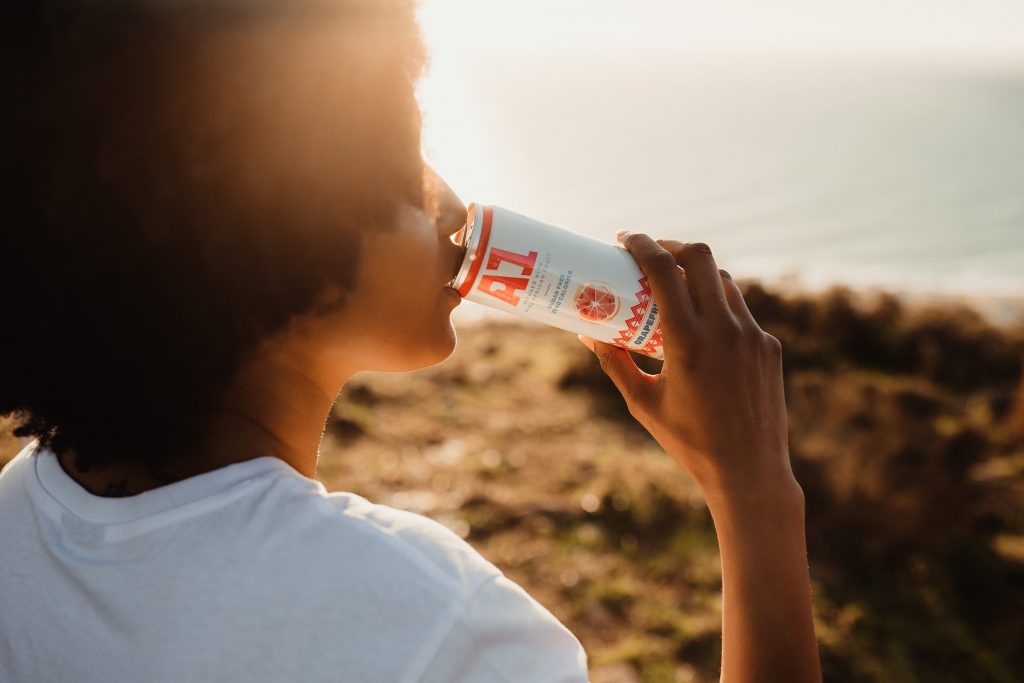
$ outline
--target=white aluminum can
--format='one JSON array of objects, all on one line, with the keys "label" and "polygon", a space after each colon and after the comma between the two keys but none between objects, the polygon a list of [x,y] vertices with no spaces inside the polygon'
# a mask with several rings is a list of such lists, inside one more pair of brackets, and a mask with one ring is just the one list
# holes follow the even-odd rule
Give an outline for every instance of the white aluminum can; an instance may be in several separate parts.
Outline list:
[{"label": "white aluminum can", "polygon": [[623,248],[534,220],[499,207],[469,204],[466,226],[452,238],[466,250],[451,286],[465,299],[659,359],[663,358],[661,322],[647,279],[629,253]]}]

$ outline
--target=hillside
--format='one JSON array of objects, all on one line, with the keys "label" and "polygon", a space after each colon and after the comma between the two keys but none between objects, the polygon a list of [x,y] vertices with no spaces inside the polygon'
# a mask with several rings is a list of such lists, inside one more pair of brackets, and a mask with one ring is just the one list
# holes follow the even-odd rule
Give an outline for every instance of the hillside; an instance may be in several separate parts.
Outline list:
[{"label": "hillside", "polygon": [[[763,327],[783,340],[794,465],[807,496],[809,548],[823,663],[828,681],[1024,681],[1024,464],[1024,330],[998,329],[964,308],[907,309],[891,296],[859,304],[843,289],[822,295],[783,297],[747,284],[746,297]],[[577,634],[589,653],[594,681],[716,681],[720,648],[720,570],[710,517],[693,483],[630,418],[620,397],[573,334],[525,324],[492,322],[461,329],[458,350],[446,363],[413,374],[358,374],[342,392],[321,451],[319,476],[330,489],[352,490],[372,500],[432,516],[460,534],[553,612]],[[17,443],[0,427],[0,462],[16,453]]]}]

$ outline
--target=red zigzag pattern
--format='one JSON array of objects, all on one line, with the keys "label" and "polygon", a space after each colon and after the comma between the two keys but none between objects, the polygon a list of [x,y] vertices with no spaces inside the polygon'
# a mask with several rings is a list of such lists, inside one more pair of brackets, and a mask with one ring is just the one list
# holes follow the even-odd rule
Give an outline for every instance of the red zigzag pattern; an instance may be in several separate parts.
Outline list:
[{"label": "red zigzag pattern", "polygon": [[[641,325],[651,301],[651,290],[646,276],[639,280],[642,290],[635,293],[638,303],[630,308],[633,315],[625,321],[627,328],[619,331],[619,335],[610,342],[625,349],[637,350],[630,347],[629,342]],[[643,353],[650,353],[655,351],[657,347],[662,345],[661,321],[652,332],[649,340],[639,351]]]}]

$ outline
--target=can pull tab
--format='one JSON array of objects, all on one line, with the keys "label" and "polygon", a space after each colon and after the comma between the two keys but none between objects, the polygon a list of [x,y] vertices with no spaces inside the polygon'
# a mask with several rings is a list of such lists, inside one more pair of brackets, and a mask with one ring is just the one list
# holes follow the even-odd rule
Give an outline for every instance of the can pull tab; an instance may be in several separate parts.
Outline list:
[{"label": "can pull tab", "polygon": [[465,250],[466,235],[467,231],[467,224],[464,223],[461,228],[450,236],[450,240],[457,246]]},{"label": "can pull tab", "polygon": [[466,255],[468,248],[467,238],[468,232],[468,222],[449,238],[458,248],[453,263],[451,274],[451,279],[449,286],[453,285],[466,259]]}]

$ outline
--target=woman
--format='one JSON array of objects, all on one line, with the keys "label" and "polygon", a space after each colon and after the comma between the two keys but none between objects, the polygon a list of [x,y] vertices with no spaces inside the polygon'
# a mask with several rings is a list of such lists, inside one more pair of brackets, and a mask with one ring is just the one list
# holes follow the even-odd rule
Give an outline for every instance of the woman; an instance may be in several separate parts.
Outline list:
[{"label": "woman", "polygon": [[[351,681],[585,681],[587,660],[578,642],[554,617],[456,536],[432,521],[342,492],[329,494],[314,480],[320,439],[334,398],[355,371],[406,371],[442,362],[456,346],[449,315],[460,299],[446,286],[459,255],[450,238],[464,222],[465,206],[419,157],[419,114],[412,93],[423,55],[410,4],[396,0],[41,1],[4,9],[3,46],[10,102],[2,114],[6,170],[0,350],[5,361],[0,413],[15,415],[20,435],[37,437],[0,475],[0,679],[18,681],[344,680]],[[582,338],[623,393],[634,415],[700,484],[717,525],[724,573],[723,681],[805,681],[819,678],[810,608],[801,493],[789,467],[778,342],[759,330],[737,289],[706,248],[624,233],[620,239],[648,275],[664,318],[666,363],[657,377],[640,372],[624,351]]]}]

